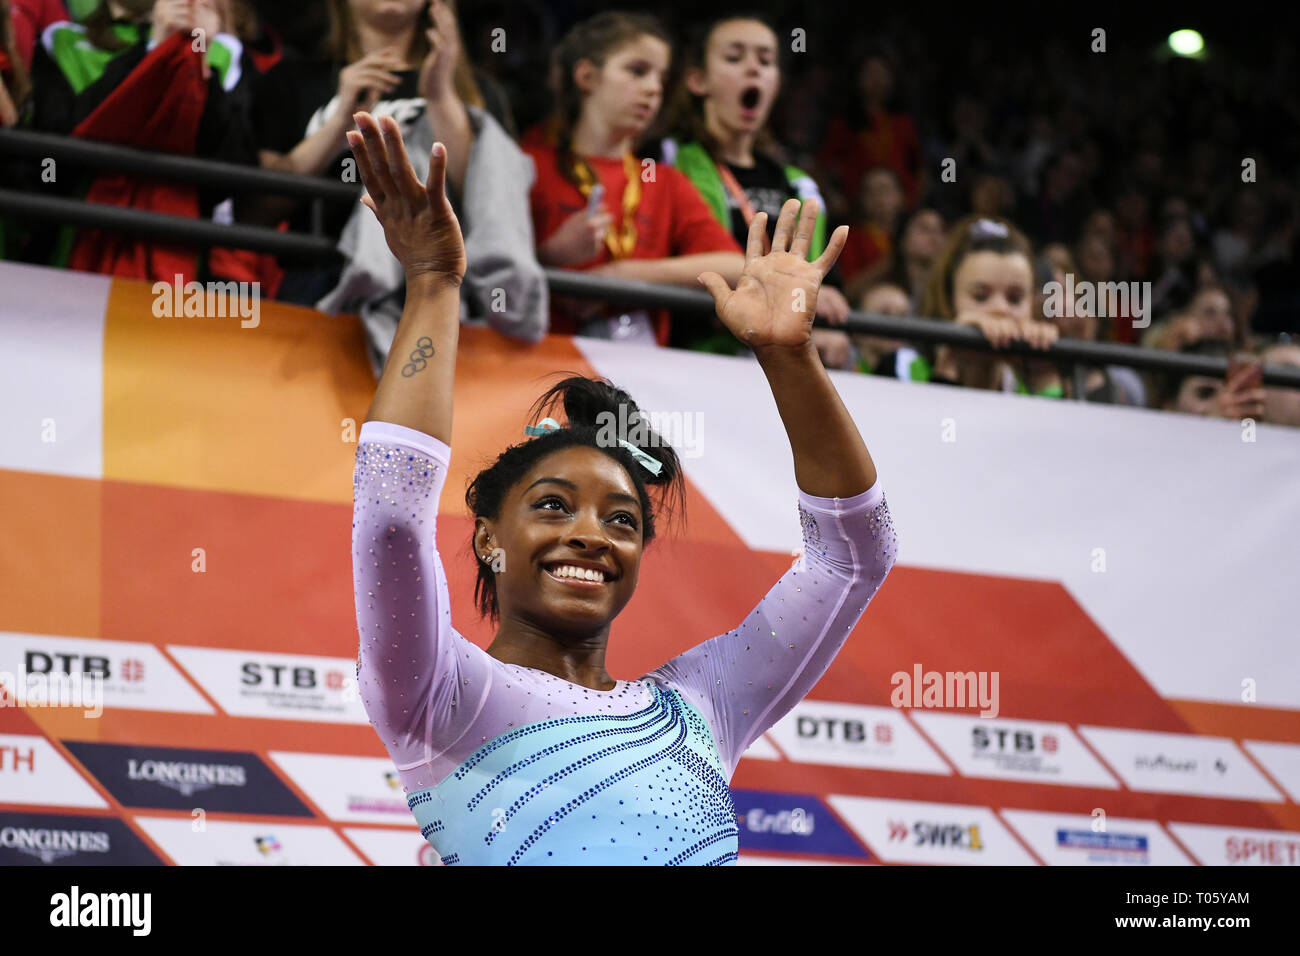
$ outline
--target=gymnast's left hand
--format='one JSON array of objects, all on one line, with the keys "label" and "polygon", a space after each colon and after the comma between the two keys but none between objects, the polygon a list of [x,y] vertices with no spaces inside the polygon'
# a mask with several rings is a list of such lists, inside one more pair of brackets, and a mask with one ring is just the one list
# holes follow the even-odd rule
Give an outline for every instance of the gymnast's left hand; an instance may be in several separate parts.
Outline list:
[{"label": "gymnast's left hand", "polygon": [[784,204],[779,215],[769,252],[763,253],[767,224],[766,212],[753,216],[748,236],[744,269],[734,290],[715,272],[704,273],[698,279],[713,296],[718,316],[733,334],[757,353],[766,349],[798,349],[807,347],[812,340],[813,323],[821,283],[834,264],[846,242],[849,227],[840,225],[832,234],[823,253],[811,263],[807,259],[819,211],[817,200],[790,199]]}]

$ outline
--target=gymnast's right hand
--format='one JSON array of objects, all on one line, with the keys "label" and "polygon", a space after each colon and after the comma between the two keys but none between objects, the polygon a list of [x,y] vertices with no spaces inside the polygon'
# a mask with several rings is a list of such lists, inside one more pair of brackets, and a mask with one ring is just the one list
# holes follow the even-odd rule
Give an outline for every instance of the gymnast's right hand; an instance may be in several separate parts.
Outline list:
[{"label": "gymnast's right hand", "polygon": [[365,111],[354,115],[359,131],[348,131],[347,138],[356,158],[359,172],[367,191],[361,201],[373,211],[383,228],[388,246],[405,270],[408,285],[415,279],[435,278],[459,287],[466,270],[466,257],[461,229],[445,192],[446,148],[440,143],[434,143],[426,184],[420,183],[409,159],[397,124],[391,116],[374,117]]}]

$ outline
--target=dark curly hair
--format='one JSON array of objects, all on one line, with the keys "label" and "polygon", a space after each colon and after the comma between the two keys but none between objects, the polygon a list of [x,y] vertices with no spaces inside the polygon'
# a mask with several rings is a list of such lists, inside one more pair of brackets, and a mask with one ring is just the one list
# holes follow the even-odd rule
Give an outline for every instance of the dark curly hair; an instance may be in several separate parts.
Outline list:
[{"label": "dark curly hair", "polygon": [[[529,423],[540,421],[555,405],[562,405],[567,421],[562,427],[505,449],[491,466],[481,471],[468,486],[465,500],[471,515],[498,521],[504,501],[514,486],[531,470],[538,460],[556,451],[577,446],[597,448],[623,466],[633,482],[642,510],[642,547],[654,540],[657,510],[648,491],[653,486],[664,516],[685,518],[684,478],[677,453],[651,429],[646,418],[642,428],[635,428],[644,416],[628,393],[605,380],[572,374],[544,392],[529,411]],[[612,415],[615,422],[620,421],[620,406],[627,408],[622,417],[634,435],[645,440],[632,443],[663,465],[657,475],[651,474],[626,448],[610,440],[603,415]],[[495,622],[500,618],[495,576],[490,565],[475,553],[478,570],[474,599],[480,615]]]}]

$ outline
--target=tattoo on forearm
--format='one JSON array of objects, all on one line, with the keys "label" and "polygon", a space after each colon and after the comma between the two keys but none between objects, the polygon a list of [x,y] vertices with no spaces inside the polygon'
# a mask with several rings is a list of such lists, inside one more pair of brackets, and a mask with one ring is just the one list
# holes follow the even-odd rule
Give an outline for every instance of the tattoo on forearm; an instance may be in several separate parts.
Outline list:
[{"label": "tattoo on forearm", "polygon": [[402,376],[410,377],[427,367],[427,360],[433,356],[435,351],[431,338],[426,336],[420,338],[410,356],[408,363],[402,367]]}]

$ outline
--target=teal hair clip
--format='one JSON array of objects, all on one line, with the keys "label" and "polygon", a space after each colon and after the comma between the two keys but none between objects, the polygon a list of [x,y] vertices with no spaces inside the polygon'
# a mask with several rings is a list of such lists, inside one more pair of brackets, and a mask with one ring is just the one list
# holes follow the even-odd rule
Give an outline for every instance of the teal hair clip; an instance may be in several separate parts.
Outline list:
[{"label": "teal hair clip", "polygon": [[547,417],[542,420],[538,425],[532,426],[526,426],[525,433],[531,436],[538,436],[543,435],[552,430],[556,430],[561,428],[560,424],[553,418]]},{"label": "teal hair clip", "polygon": [[635,459],[643,465],[650,473],[657,476],[660,472],[662,467],[662,463],[645,453],[643,450],[624,440],[618,442],[631,453]]},{"label": "teal hair clip", "polygon": [[[624,440],[619,440],[619,444],[630,452],[637,461],[641,464],[652,474],[658,476],[662,468],[662,463],[634,445]],[[531,436],[540,436],[562,427],[554,418],[546,417],[536,426],[526,426],[525,433]]]}]

